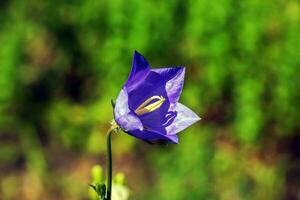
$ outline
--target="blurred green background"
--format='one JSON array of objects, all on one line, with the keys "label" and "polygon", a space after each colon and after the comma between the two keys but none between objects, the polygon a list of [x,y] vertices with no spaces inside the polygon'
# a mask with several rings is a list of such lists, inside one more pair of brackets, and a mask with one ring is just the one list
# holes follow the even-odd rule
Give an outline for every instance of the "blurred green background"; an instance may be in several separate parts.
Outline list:
[{"label": "blurred green background", "polygon": [[114,172],[121,171],[126,175],[132,199],[142,200],[218,200],[257,200],[300,199],[300,123],[300,2],[296,0],[245,0],[241,1],[229,0],[208,1],[178,0],[160,1],[122,0],[46,1],[0,0],[0,199],[40,200],[89,199],[88,185],[91,181],[90,173],[93,165],[100,164],[105,167],[105,133],[113,116],[109,99],[116,98],[131,68],[132,53],[135,49],[144,55],[153,66],[187,66],[186,79],[181,101],[201,116],[201,122],[180,133],[180,145],[150,145],[123,133],[113,136]]}]

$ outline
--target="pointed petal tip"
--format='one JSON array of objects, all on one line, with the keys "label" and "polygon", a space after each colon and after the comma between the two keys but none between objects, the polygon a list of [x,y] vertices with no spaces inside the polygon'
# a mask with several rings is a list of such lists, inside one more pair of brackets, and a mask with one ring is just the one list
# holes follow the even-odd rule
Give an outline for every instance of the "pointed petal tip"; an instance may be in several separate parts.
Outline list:
[{"label": "pointed petal tip", "polygon": [[171,142],[174,144],[179,144],[179,140],[177,138],[176,142],[175,140]]},{"label": "pointed petal tip", "polygon": [[182,74],[183,78],[184,77],[186,69],[186,67],[184,66],[177,66],[179,67],[174,67],[178,69],[178,74]]},{"label": "pointed petal tip", "polygon": [[145,68],[143,67],[148,67],[150,66],[146,58],[140,53],[136,50],[134,50],[133,60],[133,64],[140,65],[136,67],[141,67]]},{"label": "pointed petal tip", "polygon": [[195,114],[193,118],[193,123],[192,121],[191,125],[196,123],[200,121],[202,119],[195,113],[193,114]]},{"label": "pointed petal tip", "polygon": [[143,57],[143,55],[136,50],[134,50],[134,57],[138,56],[139,57]]},{"label": "pointed petal tip", "polygon": [[174,66],[176,67],[172,67],[170,68],[177,69],[179,73],[185,73],[186,69],[186,67],[184,66]]},{"label": "pointed petal tip", "polygon": [[181,69],[180,68],[182,76],[184,77],[185,76],[186,68],[187,67],[184,66],[180,67]]},{"label": "pointed petal tip", "polygon": [[167,138],[170,139],[168,140],[174,144],[179,144],[179,139],[177,135],[168,135]]},{"label": "pointed petal tip", "polygon": [[150,71],[150,65],[146,59],[146,58],[141,55],[140,53],[135,50],[134,53],[132,62],[132,66],[130,74],[124,86],[125,87],[127,88],[128,92],[132,91],[135,88],[141,83],[144,81]]}]

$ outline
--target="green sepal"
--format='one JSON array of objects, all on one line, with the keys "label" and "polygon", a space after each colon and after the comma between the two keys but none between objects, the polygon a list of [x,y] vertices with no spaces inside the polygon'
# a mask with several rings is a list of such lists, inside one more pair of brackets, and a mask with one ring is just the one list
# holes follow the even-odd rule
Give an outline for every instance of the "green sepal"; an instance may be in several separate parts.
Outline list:
[{"label": "green sepal", "polygon": [[103,183],[94,183],[96,184],[92,184],[88,185],[92,188],[93,188],[100,198],[100,199],[105,200],[106,190],[106,185]]},{"label": "green sepal", "polygon": [[115,107],[115,102],[112,98],[111,100],[111,104],[114,109]]}]

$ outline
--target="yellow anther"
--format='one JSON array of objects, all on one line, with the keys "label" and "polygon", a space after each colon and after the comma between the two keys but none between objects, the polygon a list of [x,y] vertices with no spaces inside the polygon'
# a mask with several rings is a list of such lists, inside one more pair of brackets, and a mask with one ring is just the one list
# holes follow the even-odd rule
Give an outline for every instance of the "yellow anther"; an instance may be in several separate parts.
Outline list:
[{"label": "yellow anther", "polygon": [[[137,115],[141,115],[152,112],[160,108],[163,103],[164,103],[165,100],[166,99],[161,96],[153,96],[149,98],[138,107],[135,111],[135,112]],[[149,103],[154,100],[155,100],[157,100],[152,103]]]}]

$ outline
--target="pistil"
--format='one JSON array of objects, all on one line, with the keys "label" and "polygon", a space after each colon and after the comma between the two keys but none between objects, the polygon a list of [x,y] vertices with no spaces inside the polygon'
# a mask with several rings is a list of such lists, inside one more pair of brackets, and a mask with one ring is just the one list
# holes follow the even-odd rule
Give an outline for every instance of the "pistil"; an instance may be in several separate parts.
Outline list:
[{"label": "pistil", "polygon": [[[141,115],[152,112],[160,108],[164,102],[165,100],[166,99],[162,96],[152,96],[142,103],[135,111],[135,112],[137,115]],[[151,102],[153,103],[150,103]]]}]

